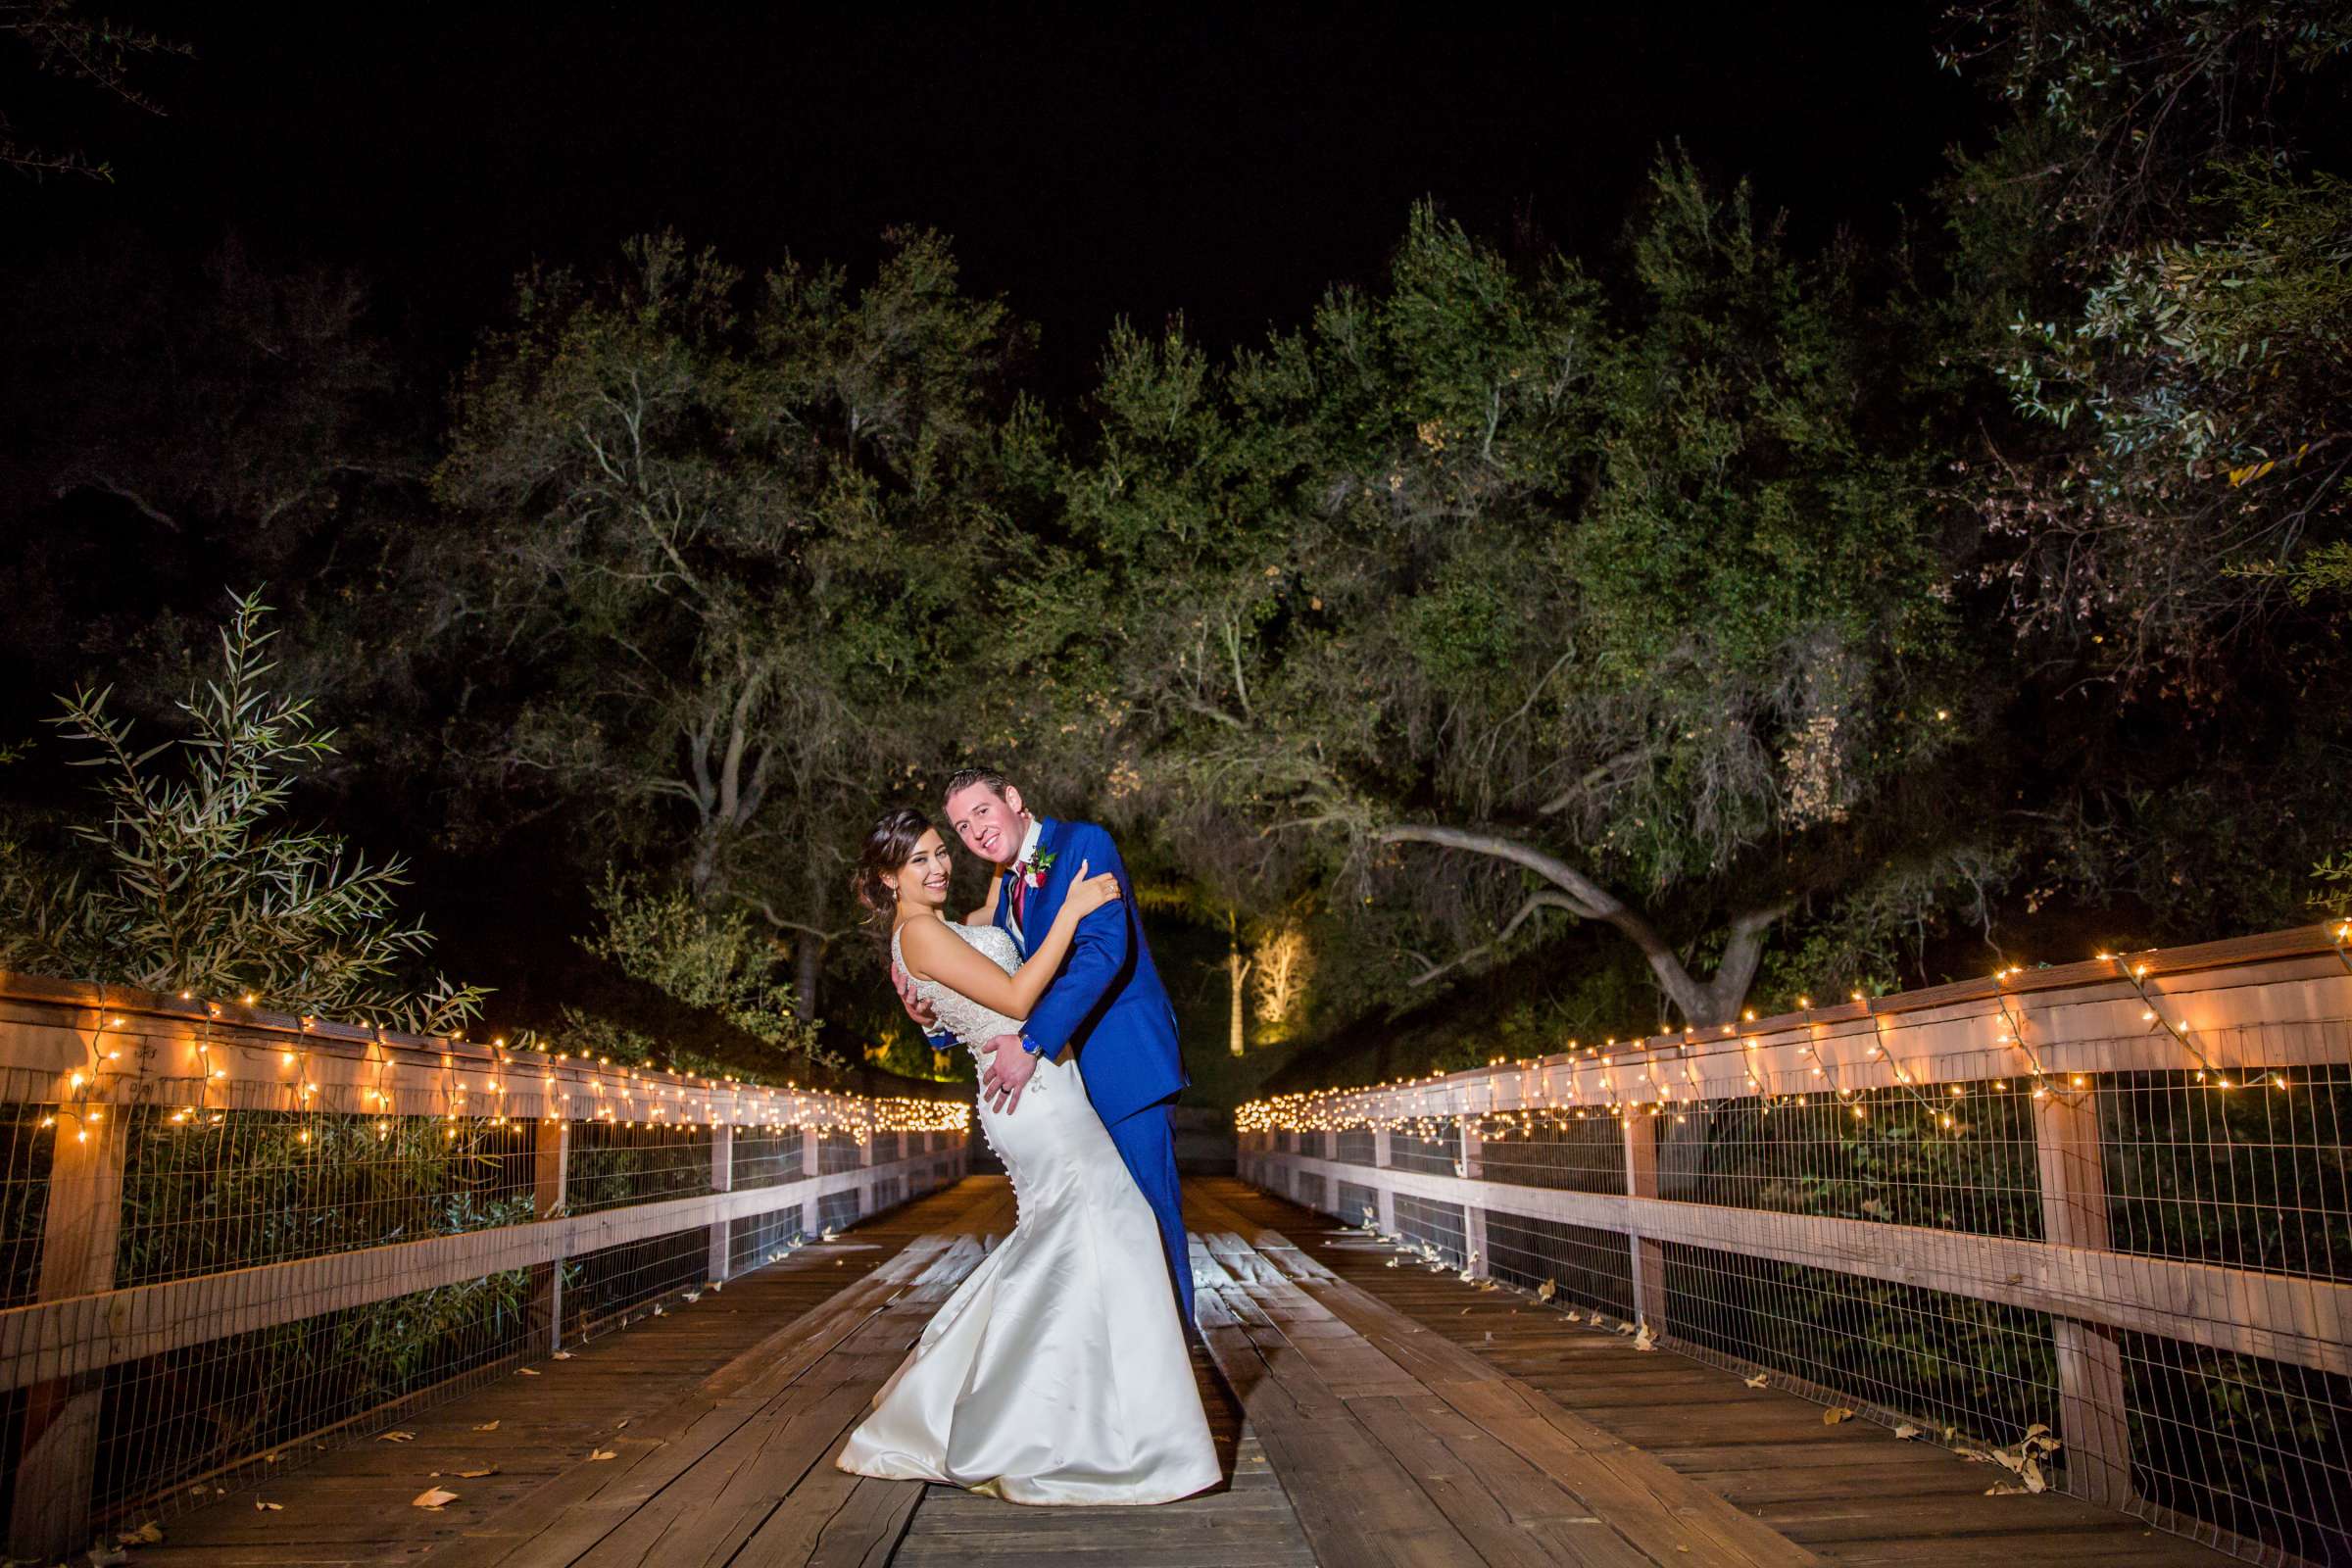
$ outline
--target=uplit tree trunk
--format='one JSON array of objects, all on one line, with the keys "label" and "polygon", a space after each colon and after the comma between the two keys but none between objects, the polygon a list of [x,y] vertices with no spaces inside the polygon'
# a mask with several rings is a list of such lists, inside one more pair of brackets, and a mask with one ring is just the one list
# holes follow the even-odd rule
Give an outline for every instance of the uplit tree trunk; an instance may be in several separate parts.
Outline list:
[{"label": "uplit tree trunk", "polygon": [[1791,906],[1783,901],[1735,915],[1725,950],[1714,975],[1702,981],[1691,973],[1674,948],[1642,914],[1557,857],[1506,838],[1436,825],[1399,824],[1375,830],[1370,837],[1382,843],[1420,843],[1506,859],[1536,873],[1559,891],[1534,894],[1505,927],[1505,936],[1539,908],[1555,907],[1614,926],[1641,949],[1663,990],[1692,1027],[1712,1026],[1736,1021],[1757,970],[1766,933]]},{"label": "uplit tree trunk", "polygon": [[1229,954],[1226,965],[1230,982],[1229,1044],[1231,1054],[1237,1057],[1244,1055],[1246,1047],[1246,985],[1252,965],[1244,956],[1238,933],[1238,918],[1229,910]]}]

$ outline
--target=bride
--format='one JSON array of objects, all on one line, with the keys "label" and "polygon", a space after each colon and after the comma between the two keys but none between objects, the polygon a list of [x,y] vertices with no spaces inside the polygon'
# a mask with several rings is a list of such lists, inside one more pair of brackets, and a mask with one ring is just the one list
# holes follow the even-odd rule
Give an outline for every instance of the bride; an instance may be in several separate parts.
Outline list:
[{"label": "bride", "polygon": [[[950,1297],[873,1400],[873,1412],[852,1435],[835,1463],[852,1474],[952,1484],[1025,1504],[1160,1503],[1193,1494],[1222,1479],[1167,1276],[1157,1221],[1091,1104],[1076,1060],[1043,1058],[1012,1115],[979,1104],[979,1125],[1009,1173],[1018,1213],[1013,1229]],[[943,839],[919,811],[889,811],[867,835],[855,884],[860,900],[891,923],[891,954],[967,1050],[1020,1029],[1067,954],[1080,919],[1121,897],[1115,877],[1078,874],[1052,927],[1023,964],[1007,932],[944,919],[951,860]]]}]

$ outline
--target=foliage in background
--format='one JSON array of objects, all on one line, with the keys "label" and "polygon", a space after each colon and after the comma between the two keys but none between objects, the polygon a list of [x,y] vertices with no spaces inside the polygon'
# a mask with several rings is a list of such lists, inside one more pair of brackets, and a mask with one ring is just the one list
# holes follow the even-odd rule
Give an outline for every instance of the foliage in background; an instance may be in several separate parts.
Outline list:
[{"label": "foliage in background", "polygon": [[[134,64],[153,57],[193,55],[193,47],[137,25],[88,14],[77,0],[11,0],[0,6],[0,41],[28,53],[33,71],[90,86],[118,102],[149,115],[164,115],[164,108],[133,82]],[[111,164],[93,161],[80,147],[60,147],[48,141],[29,141],[0,113],[0,167],[33,177],[63,173],[109,181],[114,173]]]},{"label": "foliage in background", "polygon": [[523,280],[512,324],[488,338],[468,374],[436,493],[464,526],[447,533],[437,616],[497,674],[503,693],[485,712],[473,764],[520,803],[557,798],[571,805],[590,866],[622,853],[631,875],[606,883],[596,952],[781,1048],[808,1051],[826,970],[861,922],[847,884],[858,835],[882,806],[910,797],[944,754],[935,704],[971,656],[979,628],[956,615],[1003,550],[1006,477],[1036,434],[1002,390],[1004,368],[1025,337],[1001,305],[962,295],[952,256],[936,235],[906,234],[863,289],[833,270],[785,266],[751,286],[714,257],[662,234],[630,243],[624,270],[607,287],[549,272]]},{"label": "foliage in background", "polygon": [[[318,728],[306,703],[273,696],[266,687],[267,609],[256,594],[239,599],[221,635],[220,672],[180,704],[190,734],[134,752],[130,724],[108,713],[106,691],[76,693],[54,724],[90,753],[79,764],[100,769],[104,818],[69,827],[75,854],[42,858],[13,835],[0,845],[0,967],[206,997],[241,996],[275,1010],[447,1034],[479,1013],[484,991],[439,979],[418,988],[407,974],[432,946],[422,925],[399,923],[393,900],[406,875],[397,856],[371,864],[335,834],[287,827],[281,815],[302,769],[331,750],[332,731]],[[179,768],[151,766],[165,753],[175,753]]]},{"label": "foliage in background", "polygon": [[1216,368],[1184,339],[1113,338],[1091,451],[1067,485],[1074,548],[1056,560],[1059,587],[1031,601],[1025,634],[1039,672],[1054,672],[1054,723],[1120,788],[1177,820],[1205,804],[1213,832],[1178,858],[1197,867],[1217,854],[1282,888],[1303,875],[1342,925],[1380,928],[1346,973],[1358,1001],[1389,1002],[1542,936],[1547,913],[1608,925],[1636,943],[1673,1008],[1700,1022],[1736,1014],[1770,930],[1803,898],[1846,894],[1888,867],[1906,889],[1940,888],[1911,866],[1961,853],[1942,759],[1954,732],[1956,661],[1918,455],[1902,423],[1902,323],[1847,256],[1792,260],[1741,192],[1713,194],[1687,162],[1665,161],[1634,244],[1637,301],[1617,306],[1566,257],[1520,271],[1426,208],[1416,213],[1382,292],[1334,291],[1309,328]]},{"label": "foliage in background", "polygon": [[2048,824],[2028,888],[2137,904],[2152,935],[2290,923],[2327,893],[2303,869],[2352,843],[2352,820],[2334,784],[2352,748],[2343,699],[2346,560],[2352,560],[2352,433],[2345,430],[2341,368],[2352,352],[2352,202],[2340,127],[2352,122],[2352,7],[2309,0],[2087,0],[2043,7],[2004,2],[1958,7],[1947,61],[1981,74],[2012,111],[1987,148],[1960,158],[1942,191],[1952,287],[1941,301],[1951,400],[1985,414],[1953,468],[1949,493],[1981,531],[1970,572],[1984,599],[1984,636],[2009,642],[2028,703],[2011,722],[2020,744],[2048,758],[2027,792]]}]

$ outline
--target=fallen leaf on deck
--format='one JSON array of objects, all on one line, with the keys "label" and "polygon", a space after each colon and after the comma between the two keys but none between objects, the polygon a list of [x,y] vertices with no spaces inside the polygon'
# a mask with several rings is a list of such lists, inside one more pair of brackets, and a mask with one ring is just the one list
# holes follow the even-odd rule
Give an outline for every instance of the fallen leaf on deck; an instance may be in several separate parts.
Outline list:
[{"label": "fallen leaf on deck", "polygon": [[573,1352],[560,1349],[552,1352],[552,1358],[558,1360],[568,1359],[572,1358]]},{"label": "fallen leaf on deck", "polygon": [[257,1499],[255,1505],[257,1511],[283,1511],[284,1504]]},{"label": "fallen leaf on deck", "polygon": [[1465,1307],[1460,1309],[1457,1315],[1468,1315],[1472,1308]]},{"label": "fallen leaf on deck", "polygon": [[496,1467],[459,1471],[454,1473],[458,1478],[473,1479],[491,1476],[497,1473]]},{"label": "fallen leaf on deck", "polygon": [[597,1448],[592,1450],[588,1458],[591,1462],[613,1460],[617,1458],[617,1450],[612,1450]]},{"label": "fallen leaf on deck", "polygon": [[689,1304],[699,1301],[703,1292],[696,1291],[683,1294],[681,1298],[684,1302]]},{"label": "fallen leaf on deck", "polygon": [[150,1521],[137,1529],[118,1536],[118,1544],[151,1544],[160,1543],[166,1538],[158,1523]]},{"label": "fallen leaf on deck", "polygon": [[412,1499],[412,1506],[429,1510],[439,1510],[447,1503],[458,1500],[458,1494],[438,1488],[431,1488]]},{"label": "fallen leaf on deck", "polygon": [[616,1424],[616,1428],[624,1428],[630,1424],[630,1418],[622,1418]]},{"label": "fallen leaf on deck", "polygon": [[664,1309],[661,1304],[657,1303],[652,1310],[652,1315],[659,1317],[666,1315]]},{"label": "fallen leaf on deck", "polygon": [[1742,1379],[1744,1385],[1750,1388],[1762,1388],[1766,1386],[1768,1381],[1768,1374],[1760,1373],[1754,1376]]},{"label": "fallen leaf on deck", "polygon": [[282,1455],[278,1453],[271,1453],[265,1456],[265,1463],[274,1464],[281,1459]]},{"label": "fallen leaf on deck", "polygon": [[1570,1308],[1565,1315],[1566,1322],[1577,1323],[1583,1321],[1583,1314],[1579,1311]]},{"label": "fallen leaf on deck", "polygon": [[1548,1302],[1556,1293],[1557,1289],[1556,1282],[1550,1279],[1546,1279],[1537,1288],[1537,1298],[1543,1302]]},{"label": "fallen leaf on deck", "polygon": [[1396,1257],[1391,1257],[1386,1262],[1386,1266],[1390,1268],[1397,1268],[1401,1260]]},{"label": "fallen leaf on deck", "polygon": [[413,1441],[416,1435],[413,1432],[396,1430],[383,1433],[378,1435],[377,1441],[396,1442],[406,1442]]},{"label": "fallen leaf on deck", "polygon": [[1617,1331],[1622,1335],[1633,1335],[1636,1331],[1635,1325],[1621,1321],[1617,1326]]},{"label": "fallen leaf on deck", "polygon": [[837,1239],[838,1233],[835,1227],[827,1226],[822,1231],[820,1240],[828,1242]]},{"label": "fallen leaf on deck", "polygon": [[536,1377],[540,1375],[536,1370],[526,1367],[517,1369],[517,1375],[522,1376]]},{"label": "fallen leaf on deck", "polygon": [[723,1290],[723,1281],[712,1281],[708,1284],[706,1288],[710,1291],[716,1292]]},{"label": "fallen leaf on deck", "polygon": [[1894,1437],[1898,1440],[1907,1441],[1918,1438],[1921,1434],[1919,1428],[1906,1423],[1896,1424],[1893,1430]]},{"label": "fallen leaf on deck", "polygon": [[1642,1351],[1652,1351],[1655,1348],[1655,1337],[1649,1326],[1644,1323],[1640,1328],[1635,1340],[1635,1349]]},{"label": "fallen leaf on deck", "polygon": [[472,1429],[478,1432],[488,1432],[498,1430],[500,1423],[497,1419],[490,1422],[478,1425]]},{"label": "fallen leaf on deck", "polygon": [[1850,1407],[1832,1407],[1824,1410],[1822,1421],[1825,1426],[1834,1426],[1850,1419],[1856,1412]]},{"label": "fallen leaf on deck", "polygon": [[2002,1482],[1986,1489],[1984,1495],[2026,1494],[2029,1488],[2010,1482]]}]

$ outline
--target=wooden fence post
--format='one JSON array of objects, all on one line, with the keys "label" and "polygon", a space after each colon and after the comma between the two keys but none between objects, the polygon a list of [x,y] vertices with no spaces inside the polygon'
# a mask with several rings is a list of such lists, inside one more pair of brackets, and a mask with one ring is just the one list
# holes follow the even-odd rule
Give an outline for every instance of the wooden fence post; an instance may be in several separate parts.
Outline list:
[{"label": "wooden fence post", "polygon": [[[1490,1274],[1487,1212],[1483,1204],[1464,1203],[1465,1253],[1464,1267],[1480,1277]],[[1464,1116],[1458,1118],[1460,1146],[1457,1174],[1466,1180],[1483,1180],[1483,1143],[1474,1117]]]},{"label": "wooden fence post", "polygon": [[[1667,1332],[1663,1254],[1661,1245],[1635,1232],[1628,1235],[1635,1321],[1648,1324],[1658,1335]],[[1652,1199],[1660,1197],[1657,1170],[1657,1118],[1635,1111],[1627,1113],[1623,1125],[1627,1171],[1627,1191],[1630,1197]]]},{"label": "wooden fence post", "polygon": [[[2061,1453],[2064,1459],[2065,1490],[2095,1504],[2128,1509],[2132,1502],[2130,1428],[2120,1342],[2112,1329],[2052,1315],[2053,1336],[2059,1379]],[[2111,1246],[2104,1167],[2096,1103],[2090,1092],[2064,1098],[2055,1090],[2033,1103],[2045,1242],[2103,1250]]]},{"label": "wooden fence post", "polygon": [[[542,1221],[563,1217],[566,1208],[570,1123],[567,1118],[542,1119],[533,1124],[533,1183],[535,1218]],[[532,1267],[529,1317],[532,1340],[540,1342],[550,1353],[562,1348],[563,1275],[565,1261],[562,1256]]]},{"label": "wooden fence post", "polygon": [[[104,1373],[93,1373],[40,1382],[27,1389],[9,1534],[9,1556],[52,1562],[89,1545]],[[122,1194],[126,1130],[112,1107],[60,1105],[55,1118],[42,1247],[39,1299],[54,1300],[112,1290],[122,1224]]]},{"label": "wooden fence post", "polygon": [[[732,1146],[734,1129],[731,1124],[720,1124],[711,1129],[710,1189],[713,1194],[733,1191]],[[712,1221],[708,1228],[708,1281],[723,1283],[729,1278],[732,1221],[724,1219]]]}]

